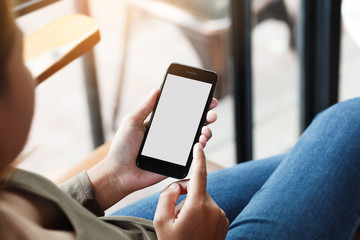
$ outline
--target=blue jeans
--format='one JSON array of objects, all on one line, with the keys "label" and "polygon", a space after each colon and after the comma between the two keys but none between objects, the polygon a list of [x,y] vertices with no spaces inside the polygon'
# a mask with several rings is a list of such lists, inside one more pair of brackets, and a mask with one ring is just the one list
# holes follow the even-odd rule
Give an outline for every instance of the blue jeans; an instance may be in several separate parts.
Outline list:
[{"label": "blue jeans", "polygon": [[[261,160],[251,161],[212,173],[208,175],[208,192],[221,208],[226,212],[230,225],[227,239],[351,239],[360,223],[360,99],[352,99],[335,105],[324,111],[315,119],[289,153]],[[114,215],[136,216],[149,219],[153,218],[157,203],[159,194],[156,194],[117,211]]]}]

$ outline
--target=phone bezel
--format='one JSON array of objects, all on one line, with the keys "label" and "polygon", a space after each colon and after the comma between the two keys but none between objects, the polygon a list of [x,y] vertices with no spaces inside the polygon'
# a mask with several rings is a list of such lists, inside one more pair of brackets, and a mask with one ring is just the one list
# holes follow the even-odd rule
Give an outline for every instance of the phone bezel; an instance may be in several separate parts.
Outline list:
[{"label": "phone bezel", "polygon": [[142,169],[164,175],[170,177],[181,179],[187,176],[191,165],[192,159],[192,152],[193,146],[191,149],[185,166],[180,165],[142,155],[141,155],[147,136],[149,130],[151,126],[152,121],[164,86],[167,79],[168,74],[171,74],[204,82],[210,83],[212,85],[202,115],[192,146],[195,145],[199,138],[201,133],[201,129],[205,121],[207,112],[210,106],[214,93],[218,79],[218,75],[213,71],[188,66],[176,63],[172,63],[169,67],[165,75],[158,94],[154,109],[152,113],[149,121],[149,125],[143,139],[136,161],[137,166]]}]

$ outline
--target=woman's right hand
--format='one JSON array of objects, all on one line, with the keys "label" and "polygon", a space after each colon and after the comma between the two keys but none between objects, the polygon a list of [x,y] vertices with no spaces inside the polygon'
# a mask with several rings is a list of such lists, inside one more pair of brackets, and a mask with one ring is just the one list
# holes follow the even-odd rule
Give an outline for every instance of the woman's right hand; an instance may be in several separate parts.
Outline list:
[{"label": "woman's right hand", "polygon": [[[207,176],[205,156],[201,144],[197,143],[194,147],[193,153],[194,155],[193,164],[193,168],[190,180],[181,181],[172,184],[164,190],[160,195],[158,204],[154,219],[154,224],[158,239],[225,239],[228,230],[229,222],[224,211],[220,209],[208,193],[206,189]],[[187,194],[186,198],[176,206],[176,203],[180,195]]]}]

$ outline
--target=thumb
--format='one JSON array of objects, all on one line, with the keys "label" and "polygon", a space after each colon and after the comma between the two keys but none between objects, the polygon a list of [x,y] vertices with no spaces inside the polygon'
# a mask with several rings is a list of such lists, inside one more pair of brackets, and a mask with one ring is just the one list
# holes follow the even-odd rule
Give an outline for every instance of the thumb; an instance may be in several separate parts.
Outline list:
[{"label": "thumb", "polygon": [[159,89],[154,88],[156,89],[153,89],[147,98],[141,103],[136,107],[130,115],[134,121],[135,120],[137,122],[141,122],[141,124],[143,123],[148,116],[153,110],[155,106],[157,95],[158,97]]},{"label": "thumb", "polygon": [[178,183],[173,183],[168,187],[163,190],[160,195],[157,207],[154,218],[154,221],[159,224],[163,223],[167,221],[175,218],[175,215],[174,215],[176,203],[180,195],[181,191],[181,189]]}]

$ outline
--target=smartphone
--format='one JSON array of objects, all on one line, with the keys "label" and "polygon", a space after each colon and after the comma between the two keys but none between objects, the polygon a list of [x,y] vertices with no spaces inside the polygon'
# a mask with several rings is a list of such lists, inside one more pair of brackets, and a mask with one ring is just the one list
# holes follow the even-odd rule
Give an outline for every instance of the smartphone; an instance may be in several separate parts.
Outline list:
[{"label": "smartphone", "polygon": [[149,124],[137,157],[136,163],[139,168],[171,177],[180,179],[186,177],[189,171],[192,160],[192,150],[194,145],[198,142],[205,119],[212,100],[215,88],[218,80],[218,76],[215,72],[174,63],[172,63],[169,67],[162,82],[154,110],[150,118]]}]

